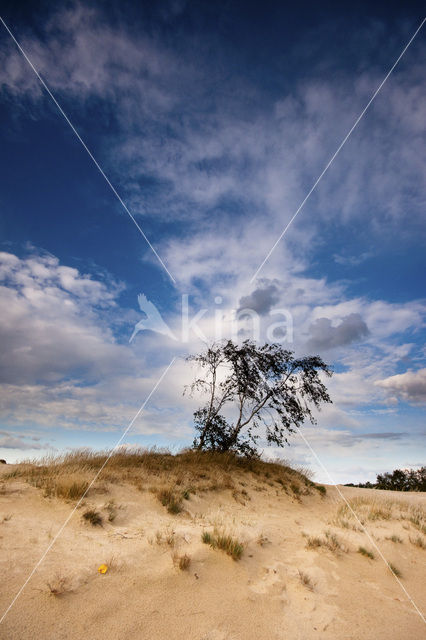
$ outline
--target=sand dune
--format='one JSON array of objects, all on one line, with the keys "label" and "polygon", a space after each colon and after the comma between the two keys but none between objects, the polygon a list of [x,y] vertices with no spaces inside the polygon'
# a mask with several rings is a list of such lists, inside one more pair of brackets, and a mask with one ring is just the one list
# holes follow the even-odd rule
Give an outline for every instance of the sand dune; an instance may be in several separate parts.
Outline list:
[{"label": "sand dune", "polygon": [[[266,478],[246,471],[233,474],[234,488],[221,488],[185,493],[182,513],[170,514],[149,486],[139,487],[132,483],[106,481],[88,494],[0,626],[0,637],[9,640],[89,638],[93,639],[202,640],[301,639],[419,639],[425,637],[425,626],[406,594],[348,510],[334,487],[327,487],[326,496],[302,486],[284,487],[273,476]],[[43,491],[18,476],[1,483],[0,506],[1,570],[2,580],[0,609],[6,609],[74,506],[72,502],[42,495]],[[421,510],[425,508],[426,494],[405,494],[339,487],[351,502],[385,557],[401,574],[401,583],[421,611],[426,610],[425,549],[418,545],[426,542]],[[236,561],[221,550],[202,542],[202,532],[215,532],[230,535],[243,544],[242,558]],[[93,526],[81,516],[91,508],[103,517],[103,526]],[[182,556],[191,560],[188,568],[179,568]],[[374,554],[373,560],[359,552],[359,546]],[[20,466],[6,465],[1,470],[3,475]],[[97,572],[101,563],[109,567],[105,575]]]}]

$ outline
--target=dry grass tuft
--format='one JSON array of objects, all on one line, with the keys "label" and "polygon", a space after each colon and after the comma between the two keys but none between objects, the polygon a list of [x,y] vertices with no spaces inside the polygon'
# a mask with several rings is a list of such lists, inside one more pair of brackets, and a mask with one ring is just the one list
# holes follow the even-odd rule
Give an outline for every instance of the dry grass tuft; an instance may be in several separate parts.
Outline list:
[{"label": "dry grass tuft", "polygon": [[359,546],[358,549],[358,553],[373,560],[375,558],[374,553],[368,550],[364,547],[363,546]]},{"label": "dry grass tuft", "polygon": [[306,543],[306,549],[313,549],[323,547],[329,550],[334,553],[344,552],[348,551],[344,545],[335,534],[327,530],[325,533],[325,537],[323,538],[316,536],[309,536]]},{"label": "dry grass tuft", "polygon": [[426,541],[420,536],[413,538],[410,535],[410,542],[421,549],[425,550],[426,548]]},{"label": "dry grass tuft", "polygon": [[66,593],[72,591],[71,584],[69,578],[58,573],[51,580],[46,583],[49,591],[51,595],[57,596],[61,596]]},{"label": "dry grass tuft", "polygon": [[97,511],[93,509],[89,509],[83,513],[82,517],[93,526],[102,526],[103,524],[103,519],[101,514]]},{"label": "dry grass tuft", "polygon": [[218,531],[215,529],[213,533],[205,531],[203,532],[201,537],[203,543],[208,544],[213,548],[222,550],[236,561],[241,558],[244,550],[244,546],[241,542],[229,535]]},{"label": "dry grass tuft", "polygon": [[393,542],[394,543],[403,543],[403,541],[398,535],[394,534],[386,538],[386,540],[389,540]]},{"label": "dry grass tuft", "polygon": [[389,563],[388,562],[388,566],[390,570],[396,577],[401,578],[402,576],[402,575],[399,569],[396,568],[393,564]]},{"label": "dry grass tuft", "polygon": [[167,507],[168,512],[174,515],[181,513],[183,509],[182,500],[172,489],[164,488],[157,491],[156,494],[159,500],[163,506]]},{"label": "dry grass tuft", "polygon": [[191,559],[189,555],[187,554],[179,555],[177,553],[173,554],[173,562],[174,566],[178,567],[181,571],[188,571],[191,563]]},{"label": "dry grass tuft", "polygon": [[[268,489],[269,478],[275,478],[282,486],[289,487],[293,483],[295,495],[300,494],[300,487],[311,487],[312,483],[306,476],[307,470],[297,470],[280,461],[251,460],[231,453],[207,452],[185,450],[175,455],[166,450],[155,449],[147,450],[142,448],[129,450],[124,448],[113,453],[102,471],[98,482],[90,490],[90,494],[107,490],[107,483],[127,482],[142,490],[148,486],[165,500],[170,513],[180,513],[183,499],[189,499],[190,493],[234,490],[240,481],[245,482],[256,479],[260,486]],[[45,496],[71,500],[79,499],[85,492],[94,476],[106,462],[110,452],[96,452],[86,449],[82,449],[58,456],[49,456],[37,461],[27,461],[3,477],[4,482],[14,478],[21,478],[44,491]],[[169,490],[173,495],[167,497],[162,491]],[[245,499],[249,497],[241,492]]]},{"label": "dry grass tuft", "polygon": [[314,585],[310,577],[304,572],[300,570],[298,571],[299,575],[299,578],[302,584],[310,590],[313,591],[314,589]]}]

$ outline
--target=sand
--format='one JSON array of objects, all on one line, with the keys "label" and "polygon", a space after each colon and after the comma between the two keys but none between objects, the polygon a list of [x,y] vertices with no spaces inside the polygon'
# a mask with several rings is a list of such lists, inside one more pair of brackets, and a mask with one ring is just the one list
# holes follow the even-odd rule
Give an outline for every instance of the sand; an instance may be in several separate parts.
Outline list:
[{"label": "sand", "polygon": [[[152,493],[124,483],[108,486],[105,492],[93,493],[74,515],[0,625],[0,638],[10,640],[59,639],[234,640],[308,640],[312,638],[352,640],[413,640],[426,637],[426,627],[418,613],[363,531],[350,519],[335,520],[341,501],[335,487],[328,486],[325,498],[317,492],[297,498],[272,482],[264,487],[250,476],[237,500],[229,490],[195,494],[185,501],[185,512],[171,516]],[[0,608],[5,611],[71,511],[72,503],[44,497],[41,491],[18,478],[3,484],[0,494],[1,589]],[[370,520],[365,524],[387,560],[400,570],[402,584],[421,612],[426,610],[425,551],[412,541],[423,535],[410,520],[393,518]],[[228,532],[244,543],[244,553],[239,562],[202,542],[201,533],[215,528]],[[372,501],[387,499],[425,508],[426,493],[405,494],[339,487],[348,500],[362,496]],[[103,527],[95,527],[81,519],[88,506],[99,509],[106,519]],[[310,536],[326,540],[326,531],[335,536],[342,548],[333,550],[323,545],[307,549]],[[178,569],[179,558],[186,553],[191,560],[188,570]],[[106,503],[115,502],[115,519],[108,523]],[[374,560],[357,552],[360,545],[375,553]],[[109,567],[104,575],[97,571],[102,562]],[[14,465],[6,465],[0,472],[10,472]],[[64,592],[54,596],[54,589]],[[393,535],[402,541],[391,541]]]}]

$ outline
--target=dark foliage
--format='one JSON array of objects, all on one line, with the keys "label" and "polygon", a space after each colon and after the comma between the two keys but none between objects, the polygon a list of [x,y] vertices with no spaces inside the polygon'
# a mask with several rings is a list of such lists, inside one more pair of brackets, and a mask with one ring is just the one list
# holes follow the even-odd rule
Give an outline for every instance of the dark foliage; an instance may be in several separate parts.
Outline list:
[{"label": "dark foliage", "polygon": [[407,470],[402,470],[398,469],[387,473],[377,475],[376,483],[374,484],[369,482],[356,484],[349,483],[344,486],[352,486],[362,488],[371,488],[383,490],[404,491],[426,491],[426,466],[416,470],[411,469]]},{"label": "dark foliage", "polygon": [[[319,409],[321,404],[332,402],[319,375],[321,371],[330,377],[332,372],[319,356],[295,358],[293,352],[286,350],[279,344],[266,344],[260,347],[247,339],[240,346],[228,341],[209,347],[204,353],[187,358],[203,368],[206,374],[191,385],[191,391],[197,390],[206,393],[208,397],[206,405],[194,412],[195,427],[199,435],[194,442],[194,448],[222,451],[231,451],[251,457],[258,455],[256,445],[262,430],[268,445],[284,446],[288,441],[287,435],[294,432],[306,418],[315,423],[309,404]],[[236,419],[230,424],[221,412],[230,405],[234,407]]]}]

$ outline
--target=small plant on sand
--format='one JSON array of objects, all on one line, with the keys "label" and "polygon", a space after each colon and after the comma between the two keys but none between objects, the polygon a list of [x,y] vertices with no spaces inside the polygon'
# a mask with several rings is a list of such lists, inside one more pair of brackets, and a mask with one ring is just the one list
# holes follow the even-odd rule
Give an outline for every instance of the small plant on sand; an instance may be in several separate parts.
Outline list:
[{"label": "small plant on sand", "polygon": [[304,572],[300,570],[298,572],[299,574],[299,578],[302,584],[310,590],[312,591],[314,590],[314,586],[310,577]]},{"label": "small plant on sand", "polygon": [[309,536],[306,543],[306,548],[311,549],[321,547],[324,542],[321,538],[312,536]]},{"label": "small plant on sand", "polygon": [[202,540],[205,544],[209,544],[213,548],[222,550],[235,560],[239,560],[242,556],[244,549],[243,544],[231,536],[217,531],[216,530],[212,533],[204,531],[202,534]]},{"label": "small plant on sand", "polygon": [[362,546],[359,546],[358,551],[360,554],[371,559],[374,559],[375,557],[373,553]]},{"label": "small plant on sand", "polygon": [[213,541],[212,535],[211,533],[207,531],[203,531],[201,538],[203,543],[212,545],[212,539]]},{"label": "small plant on sand", "polygon": [[157,494],[158,498],[163,506],[167,507],[168,512],[175,515],[180,513],[183,509],[181,500],[173,491],[169,489],[164,488],[159,490]]},{"label": "small plant on sand", "polygon": [[306,543],[306,549],[313,549],[321,547],[324,547],[334,553],[337,553],[342,551],[346,552],[347,550],[335,534],[327,530],[325,533],[325,538],[321,538],[317,536],[309,536]]},{"label": "small plant on sand", "polygon": [[191,559],[189,555],[185,554],[179,556],[176,552],[173,556],[173,564],[177,567],[182,571],[185,571],[189,569],[191,563]]},{"label": "small plant on sand", "polygon": [[390,570],[395,576],[399,578],[403,576],[402,575],[399,569],[394,566],[393,564],[389,563],[388,562],[388,566]]},{"label": "small plant on sand", "polygon": [[269,543],[270,545],[270,541],[265,534],[260,534],[257,539],[257,543],[258,545],[263,547],[268,545]]},{"label": "small plant on sand", "polygon": [[426,549],[426,543],[424,539],[420,536],[415,537],[417,538],[411,538],[410,536],[410,542],[416,546],[424,550]]},{"label": "small plant on sand", "polygon": [[65,593],[72,591],[70,583],[69,578],[58,573],[53,577],[53,579],[47,582],[47,587],[51,595],[57,596],[61,596]]},{"label": "small plant on sand", "polygon": [[296,496],[299,496],[300,494],[300,489],[299,485],[295,484],[296,483],[291,483],[290,487],[293,492]]},{"label": "small plant on sand", "polygon": [[117,508],[115,503],[113,500],[104,505],[105,510],[108,512],[108,521],[112,523],[116,519],[117,515]]},{"label": "small plant on sand", "polygon": [[392,536],[386,538],[386,539],[391,541],[395,543],[403,543],[403,540],[397,535],[393,534]]},{"label": "small plant on sand", "polygon": [[97,511],[93,509],[89,509],[83,513],[83,514],[82,518],[94,526],[102,526],[103,522],[103,519],[101,514]]},{"label": "small plant on sand", "polygon": [[326,495],[327,491],[325,486],[321,485],[314,484],[314,488],[324,497]]}]

